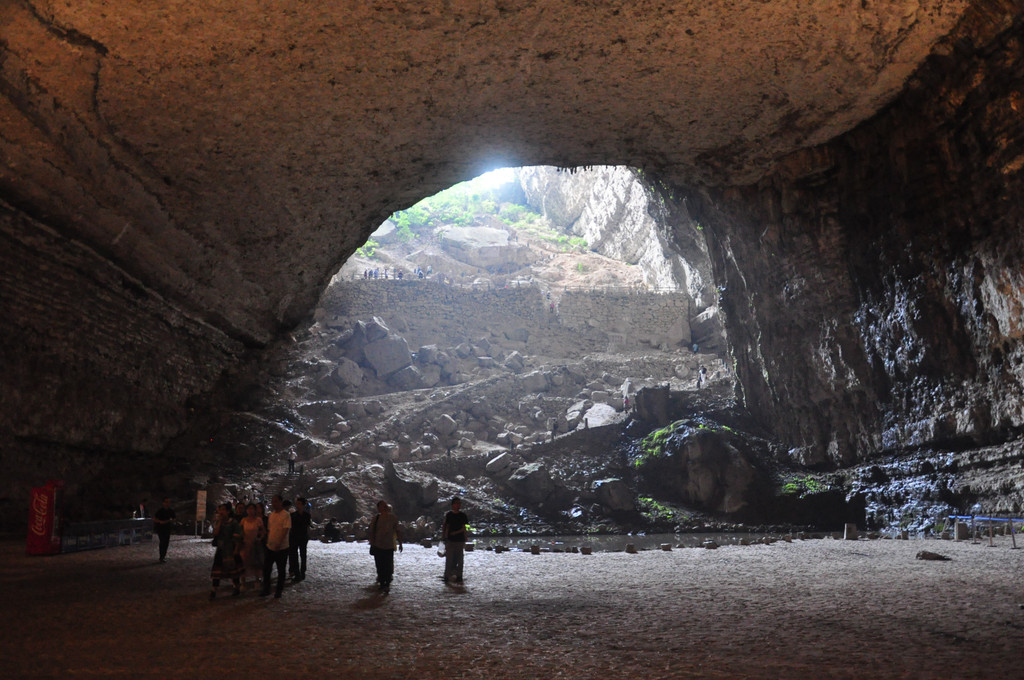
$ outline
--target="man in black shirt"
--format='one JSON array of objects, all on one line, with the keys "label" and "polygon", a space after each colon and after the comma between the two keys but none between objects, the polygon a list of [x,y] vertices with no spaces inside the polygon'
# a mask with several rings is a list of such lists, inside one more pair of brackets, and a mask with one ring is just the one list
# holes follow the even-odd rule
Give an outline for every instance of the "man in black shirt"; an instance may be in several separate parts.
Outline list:
[{"label": "man in black shirt", "polygon": [[460,584],[463,580],[463,563],[468,524],[468,517],[461,509],[461,498],[453,497],[451,504],[451,510],[446,513],[442,530],[442,537],[445,543],[446,558],[445,571],[443,580],[447,583],[453,581]]},{"label": "man in black shirt", "polygon": [[289,538],[289,573],[295,583],[304,580],[306,572],[307,552],[307,547],[311,522],[307,501],[303,498],[296,498],[296,511],[292,514]]},{"label": "man in black shirt", "polygon": [[154,530],[158,537],[159,541],[159,562],[163,564],[166,560],[166,555],[169,544],[170,536],[172,528],[172,524],[176,517],[175,511],[171,507],[171,498],[164,498],[162,506],[155,514],[153,518],[154,526]]}]

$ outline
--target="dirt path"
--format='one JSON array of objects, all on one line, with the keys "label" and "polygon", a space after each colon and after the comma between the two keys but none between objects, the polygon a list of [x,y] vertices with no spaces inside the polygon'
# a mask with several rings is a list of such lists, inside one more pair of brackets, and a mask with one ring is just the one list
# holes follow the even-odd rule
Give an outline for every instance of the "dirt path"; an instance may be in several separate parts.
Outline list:
[{"label": "dirt path", "polygon": [[[411,544],[397,559],[396,579],[389,597],[376,595],[371,559],[364,544],[310,544],[310,571],[305,582],[287,587],[283,599],[261,598],[251,591],[233,599],[227,586],[209,603],[207,573],[213,550],[207,541],[174,540],[167,564],[157,564],[155,544],[43,558],[24,557],[22,544],[0,543],[4,677],[129,677],[133,678],[266,677],[306,678],[329,672],[335,677],[376,679],[503,678],[1003,678],[1024,677],[1024,552],[1010,549],[1006,539],[997,539],[997,547],[938,541],[798,541],[769,545],[598,554],[467,553],[465,589],[449,589],[438,580],[443,563],[434,550]],[[950,556],[948,563],[914,559],[922,548]]]}]

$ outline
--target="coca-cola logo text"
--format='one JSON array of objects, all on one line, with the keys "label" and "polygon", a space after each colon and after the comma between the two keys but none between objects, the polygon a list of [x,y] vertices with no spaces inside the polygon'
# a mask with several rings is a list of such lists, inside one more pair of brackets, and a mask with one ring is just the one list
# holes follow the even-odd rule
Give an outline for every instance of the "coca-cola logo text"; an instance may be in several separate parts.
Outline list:
[{"label": "coca-cola logo text", "polygon": [[32,514],[30,530],[33,534],[42,537],[47,535],[47,521],[50,498],[49,494],[43,493],[39,493],[33,498],[32,505]]}]

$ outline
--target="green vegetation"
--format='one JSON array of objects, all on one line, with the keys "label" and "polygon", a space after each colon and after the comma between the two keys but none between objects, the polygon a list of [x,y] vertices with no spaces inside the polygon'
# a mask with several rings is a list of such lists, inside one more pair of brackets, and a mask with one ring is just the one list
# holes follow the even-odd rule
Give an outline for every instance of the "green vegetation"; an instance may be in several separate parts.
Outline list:
[{"label": "green vegetation", "polygon": [[[461,183],[424,199],[407,209],[395,212],[390,219],[396,224],[398,236],[404,243],[443,226],[470,226],[482,223],[487,217],[498,217],[510,225],[530,215],[534,219],[540,219],[539,215],[522,206],[507,204],[500,205],[493,190],[482,188],[472,181]],[[510,213],[515,216],[510,220],[505,213]]]},{"label": "green vegetation", "polygon": [[686,513],[682,513],[671,507],[667,506],[648,496],[639,496],[637,499],[637,507],[640,513],[649,521],[653,523],[664,523],[669,522],[676,523],[691,519],[691,515]]},{"label": "green vegetation", "polygon": [[361,257],[370,259],[374,257],[377,247],[379,247],[379,243],[369,238],[361,247],[356,250],[356,254]]},{"label": "green vegetation", "polygon": [[809,476],[792,478],[782,485],[782,495],[791,495],[801,497],[812,494],[828,491],[831,487],[828,483]]},{"label": "green vegetation", "polygon": [[493,189],[487,188],[474,181],[464,182],[424,199],[407,209],[395,212],[390,219],[396,224],[396,235],[400,241],[407,244],[424,235],[443,239],[444,227],[484,225],[493,220],[500,221],[515,231],[538,240],[543,240],[566,252],[585,252],[589,246],[584,238],[565,234],[553,228],[543,216],[524,205],[499,201],[499,194]]},{"label": "green vegetation", "polygon": [[639,468],[648,460],[652,458],[664,455],[665,451],[665,445],[670,437],[683,428],[689,425],[689,421],[680,420],[674,422],[667,426],[654,431],[649,434],[641,440],[641,445],[642,453],[633,462],[633,466]]}]

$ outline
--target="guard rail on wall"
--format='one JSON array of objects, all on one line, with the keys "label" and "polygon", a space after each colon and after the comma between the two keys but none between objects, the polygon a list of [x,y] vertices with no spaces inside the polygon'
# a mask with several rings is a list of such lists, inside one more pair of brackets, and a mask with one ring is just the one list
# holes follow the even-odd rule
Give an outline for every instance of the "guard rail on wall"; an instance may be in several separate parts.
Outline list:
[{"label": "guard rail on wall", "polygon": [[994,527],[996,523],[1003,522],[1008,522],[1012,545],[1012,549],[1017,549],[1015,538],[1015,532],[1014,522],[1024,524],[1024,519],[1020,518],[997,517],[973,515],[950,515],[948,518],[954,521],[954,539],[959,541],[959,526],[963,520],[965,524],[969,520],[971,539],[976,541],[976,533],[975,528],[982,523],[988,522],[988,527],[989,545],[994,546]]}]

